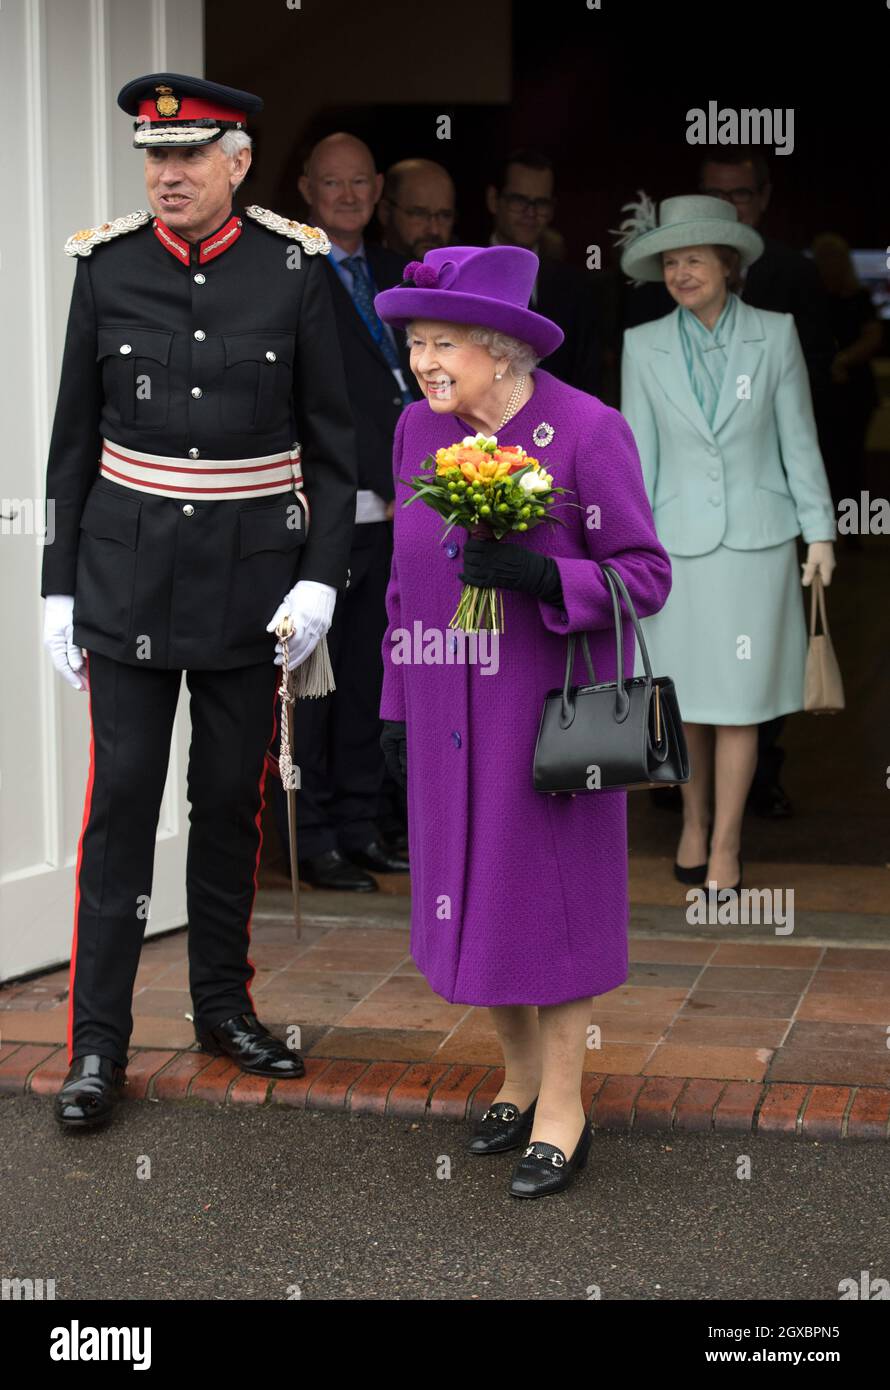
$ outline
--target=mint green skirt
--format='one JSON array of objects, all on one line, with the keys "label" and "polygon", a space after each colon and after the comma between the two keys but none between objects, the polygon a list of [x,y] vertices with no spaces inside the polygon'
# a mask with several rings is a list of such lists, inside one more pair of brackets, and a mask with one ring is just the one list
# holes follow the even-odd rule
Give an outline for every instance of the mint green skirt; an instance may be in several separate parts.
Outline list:
[{"label": "mint green skirt", "polygon": [[[716,725],[758,724],[803,708],[804,675],[808,641],[796,541],[791,540],[761,550],[733,550],[722,545],[706,555],[688,557],[671,555],[672,587],[663,610],[641,621],[654,674],[673,677],[683,721]],[[644,673],[637,649],[634,674]]]}]

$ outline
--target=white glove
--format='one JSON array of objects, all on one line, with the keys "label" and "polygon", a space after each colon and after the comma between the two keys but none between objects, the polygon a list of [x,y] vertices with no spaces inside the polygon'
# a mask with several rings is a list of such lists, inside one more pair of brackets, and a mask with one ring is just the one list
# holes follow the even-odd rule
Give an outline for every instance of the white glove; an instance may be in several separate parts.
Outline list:
[{"label": "white glove", "polygon": [[[326,584],[301,579],[286,596],[267,626],[267,632],[274,632],[285,613],[290,616],[293,626],[293,633],[288,640],[289,669],[293,670],[308,658],[321,639],[327,634],[332,622],[337,594],[336,589]],[[280,639],[276,644],[275,665],[283,665],[282,646]]]},{"label": "white glove", "polygon": [[834,553],[833,543],[829,541],[819,541],[808,544],[807,557],[802,567],[802,576],[801,582],[804,587],[811,585],[817,569],[822,580],[823,585],[827,587],[831,581],[832,573],[836,564]]},{"label": "white glove", "polygon": [[80,690],[89,690],[88,670],[84,659],[86,654],[73,640],[73,617],[74,597],[70,595],[48,595],[45,599],[43,641],[57,670],[68,683]]}]

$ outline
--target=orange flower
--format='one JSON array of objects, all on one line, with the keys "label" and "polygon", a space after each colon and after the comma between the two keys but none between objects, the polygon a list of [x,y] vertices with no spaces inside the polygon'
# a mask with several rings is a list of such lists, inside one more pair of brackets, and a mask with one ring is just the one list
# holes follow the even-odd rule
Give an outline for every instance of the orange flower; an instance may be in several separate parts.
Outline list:
[{"label": "orange flower", "polygon": [[473,446],[452,446],[452,451],[455,462],[460,464],[465,462],[475,464],[485,457],[484,453]]}]

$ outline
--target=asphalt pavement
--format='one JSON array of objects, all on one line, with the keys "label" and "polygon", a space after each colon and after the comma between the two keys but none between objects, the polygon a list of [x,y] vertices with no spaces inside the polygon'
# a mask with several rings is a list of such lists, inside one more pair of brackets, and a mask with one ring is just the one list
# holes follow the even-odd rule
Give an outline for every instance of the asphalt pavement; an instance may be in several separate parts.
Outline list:
[{"label": "asphalt pavement", "polygon": [[109,1130],[72,1136],[57,1131],[47,1099],[27,1095],[0,1101],[0,1277],[53,1280],[56,1300],[732,1300],[837,1300],[842,1279],[890,1279],[890,1168],[885,1143],[820,1143],[780,1138],[595,1134],[588,1169],[569,1192],[543,1201],[518,1201],[505,1191],[515,1156],[482,1159],[463,1154],[466,1127],[450,1122],[407,1122],[297,1110],[130,1101],[119,1107]]}]

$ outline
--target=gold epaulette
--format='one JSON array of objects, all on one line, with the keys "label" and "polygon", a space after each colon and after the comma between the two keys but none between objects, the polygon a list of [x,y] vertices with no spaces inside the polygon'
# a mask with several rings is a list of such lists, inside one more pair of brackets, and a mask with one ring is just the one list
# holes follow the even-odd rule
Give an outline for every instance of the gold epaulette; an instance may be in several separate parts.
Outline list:
[{"label": "gold epaulette", "polygon": [[151,216],[150,212],[140,209],[93,228],[82,229],[74,233],[65,243],[65,253],[71,256],[87,256],[91,254],[94,247],[119,236],[135,230],[146,223]]},{"label": "gold epaulette", "polygon": [[288,219],[258,205],[252,205],[245,208],[246,214],[270,230],[298,241],[308,254],[329,254],[331,247],[330,241],[323,229]]}]

